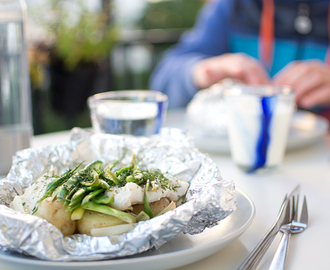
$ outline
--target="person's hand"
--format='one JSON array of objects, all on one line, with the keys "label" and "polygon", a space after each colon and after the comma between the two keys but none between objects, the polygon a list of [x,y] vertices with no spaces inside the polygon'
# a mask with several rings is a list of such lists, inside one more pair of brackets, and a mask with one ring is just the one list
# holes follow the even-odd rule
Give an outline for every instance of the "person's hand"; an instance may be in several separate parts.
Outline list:
[{"label": "person's hand", "polygon": [[192,71],[193,79],[196,85],[200,89],[207,88],[223,79],[227,78],[238,79],[243,83],[250,84],[270,84],[270,79],[266,71],[258,61],[254,58],[242,53],[233,53],[235,54],[227,53],[219,56],[208,58],[199,62],[193,67]]},{"label": "person's hand", "polygon": [[330,67],[324,63],[320,61],[316,60],[307,60],[305,61],[294,61],[290,63],[274,76],[274,83],[278,85],[287,85],[292,87],[296,94],[296,101],[299,106],[303,108],[309,109],[317,105],[330,105]]}]

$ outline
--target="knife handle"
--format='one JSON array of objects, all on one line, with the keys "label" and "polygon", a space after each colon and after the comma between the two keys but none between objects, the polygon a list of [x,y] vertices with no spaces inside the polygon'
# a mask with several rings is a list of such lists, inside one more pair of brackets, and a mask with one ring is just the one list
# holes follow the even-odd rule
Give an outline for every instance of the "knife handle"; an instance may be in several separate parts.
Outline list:
[{"label": "knife handle", "polygon": [[287,231],[284,232],[277,250],[271,263],[269,270],[278,270],[282,269],[283,270],[285,265],[286,257],[289,243],[291,234]]},{"label": "knife handle", "polygon": [[281,226],[286,222],[286,223],[290,222],[290,204],[289,200],[294,192],[298,192],[300,186],[298,185],[290,194],[289,196],[286,195],[280,209],[277,219],[275,223],[266,234],[263,238],[252,251],[250,254],[239,267],[238,270],[250,270],[255,269],[270,246],[279,231]]},{"label": "knife handle", "polygon": [[269,231],[257,245],[252,251],[250,254],[239,267],[238,270],[248,270],[255,269],[268,249],[271,244],[276,236],[278,232],[278,228],[275,223]]}]

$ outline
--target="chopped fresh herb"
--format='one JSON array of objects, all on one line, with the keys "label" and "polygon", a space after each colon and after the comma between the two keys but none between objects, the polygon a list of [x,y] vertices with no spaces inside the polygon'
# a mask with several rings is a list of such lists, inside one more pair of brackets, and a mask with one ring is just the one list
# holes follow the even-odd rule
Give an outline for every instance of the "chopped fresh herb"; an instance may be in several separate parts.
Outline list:
[{"label": "chopped fresh herb", "polygon": [[[72,170],[69,170],[60,176],[48,175],[47,178],[55,178],[49,185],[48,183],[44,196],[37,202],[40,203],[46,198],[51,196],[52,200],[58,199],[63,201],[67,211],[74,211],[77,209],[89,209],[88,206],[93,205],[93,209],[104,209],[100,206],[108,205],[114,202],[114,197],[109,198],[104,194],[106,190],[110,190],[114,186],[121,187],[125,186],[127,182],[132,182],[145,188],[144,201],[145,212],[151,219],[153,215],[147,200],[146,193],[149,189],[154,190],[161,188],[164,190],[168,189],[175,191],[180,185],[173,184],[168,178],[164,176],[159,169],[142,170],[137,163],[135,154],[129,166],[115,169],[118,162],[114,161],[109,164],[107,168],[103,168],[103,163],[98,160],[89,164],[79,171],[78,169],[82,164],[80,164]],[[77,213],[81,213],[83,211],[77,210]],[[76,218],[80,215],[72,215]],[[34,214],[38,207],[33,210]]]}]

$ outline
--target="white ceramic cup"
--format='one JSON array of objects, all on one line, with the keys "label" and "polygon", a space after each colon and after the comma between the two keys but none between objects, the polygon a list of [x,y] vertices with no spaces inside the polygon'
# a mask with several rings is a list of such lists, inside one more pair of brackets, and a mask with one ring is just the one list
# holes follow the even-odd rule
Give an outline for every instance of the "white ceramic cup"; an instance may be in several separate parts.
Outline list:
[{"label": "white ceramic cup", "polygon": [[231,153],[233,161],[243,170],[247,172],[255,172],[266,169],[272,169],[281,164],[285,153],[286,146],[291,120],[295,107],[295,96],[293,90],[289,87],[285,86],[255,85],[244,85],[238,84],[225,89],[224,96],[226,104],[228,119],[228,131]]}]

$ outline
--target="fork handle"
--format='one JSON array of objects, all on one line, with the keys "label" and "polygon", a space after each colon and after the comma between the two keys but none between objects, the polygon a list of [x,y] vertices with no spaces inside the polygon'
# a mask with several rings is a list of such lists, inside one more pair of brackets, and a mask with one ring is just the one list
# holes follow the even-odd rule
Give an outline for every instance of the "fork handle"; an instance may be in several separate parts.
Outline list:
[{"label": "fork handle", "polygon": [[287,231],[284,231],[283,235],[280,242],[273,259],[270,266],[269,270],[284,270],[285,263],[288,249],[291,233]]},{"label": "fork handle", "polygon": [[250,254],[240,266],[237,270],[248,270],[255,269],[261,260],[264,255],[276,236],[279,230],[276,224],[274,224],[270,230],[268,232],[253,250]]}]

